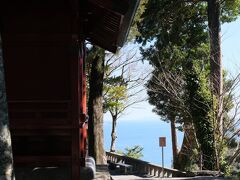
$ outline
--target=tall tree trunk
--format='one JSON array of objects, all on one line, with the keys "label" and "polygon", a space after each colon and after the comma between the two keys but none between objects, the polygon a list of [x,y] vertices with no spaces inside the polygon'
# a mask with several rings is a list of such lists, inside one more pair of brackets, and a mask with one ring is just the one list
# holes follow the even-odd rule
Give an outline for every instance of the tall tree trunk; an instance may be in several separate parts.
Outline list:
[{"label": "tall tree trunk", "polygon": [[112,116],[112,128],[111,137],[111,141],[110,152],[115,152],[115,143],[117,138],[116,131],[117,120],[116,116]]},{"label": "tall tree trunk", "polygon": [[11,142],[11,138],[9,128],[8,115],[8,111],[6,94],[4,78],[4,69],[2,51],[2,46],[1,35],[0,38],[0,180],[10,180],[14,179],[13,172],[13,160]]},{"label": "tall tree trunk", "polygon": [[175,120],[175,116],[171,116],[173,117],[170,117],[171,128],[172,144],[173,161],[173,166],[176,170],[178,167],[178,153],[177,142],[176,127]]},{"label": "tall tree trunk", "polygon": [[[217,129],[218,133],[222,139],[223,133],[223,95],[222,97],[223,89],[223,79],[222,68],[221,47],[221,34],[220,13],[220,0],[208,0],[208,22],[210,38],[210,54],[211,76],[211,81],[212,85],[213,93],[217,98],[217,110],[218,110],[216,115],[217,123]],[[218,171],[219,169],[219,152],[217,152],[217,148],[215,143],[216,153],[215,167]],[[216,137],[215,140],[216,142]]]},{"label": "tall tree trunk", "polygon": [[221,34],[220,13],[220,0],[208,0],[208,22],[210,38],[210,55],[211,75],[211,80],[213,92],[216,97],[217,97],[218,103],[218,110],[217,117],[219,129],[219,132],[222,136],[223,132],[223,119],[222,115],[223,107],[222,103],[223,99],[222,97],[223,87],[223,79],[222,68],[221,47]]},{"label": "tall tree trunk", "polygon": [[194,149],[198,148],[197,141],[194,128],[192,123],[186,123],[183,125],[184,129],[184,135],[182,145],[180,150],[178,154],[178,163],[179,167],[178,169],[185,171],[186,171],[186,167],[188,167],[190,163],[195,163],[196,159],[193,158],[195,158],[193,153],[193,149]]},{"label": "tall tree trunk", "polygon": [[89,155],[95,158],[96,162],[96,164],[106,164],[106,160],[104,148],[104,144],[103,123],[103,89],[104,67],[104,60],[105,54],[104,50],[96,47],[93,47],[97,54],[95,56],[92,60],[91,71],[91,73],[89,83],[90,88],[89,86],[90,92],[89,90],[88,111],[89,119],[88,132],[89,142],[88,140],[89,150]]}]

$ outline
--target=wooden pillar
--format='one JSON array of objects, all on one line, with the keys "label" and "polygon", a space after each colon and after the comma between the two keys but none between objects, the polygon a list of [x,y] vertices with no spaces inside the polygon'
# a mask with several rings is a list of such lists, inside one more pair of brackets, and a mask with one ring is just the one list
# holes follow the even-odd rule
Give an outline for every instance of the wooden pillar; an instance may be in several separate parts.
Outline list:
[{"label": "wooden pillar", "polygon": [[72,55],[73,56],[71,64],[72,94],[72,120],[72,180],[79,180],[80,178],[80,169],[82,165],[82,168],[85,164],[84,158],[85,156],[85,143],[83,137],[85,133],[82,128],[83,126],[84,112],[82,111],[86,111],[86,108],[83,106],[87,106],[85,102],[84,104],[85,98],[83,98],[83,94],[86,92],[83,89],[83,77],[84,72],[83,69],[83,56],[82,52],[83,45],[82,47],[82,42],[78,40],[78,37],[73,37],[73,51],[74,51]]}]

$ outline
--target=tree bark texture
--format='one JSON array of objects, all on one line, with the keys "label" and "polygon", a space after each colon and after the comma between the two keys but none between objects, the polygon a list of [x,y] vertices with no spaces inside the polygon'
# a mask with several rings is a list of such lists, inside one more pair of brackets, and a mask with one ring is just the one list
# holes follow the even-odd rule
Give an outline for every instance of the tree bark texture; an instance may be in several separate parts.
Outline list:
[{"label": "tree bark texture", "polygon": [[88,112],[89,118],[88,131],[88,135],[89,155],[95,158],[96,162],[96,164],[106,164],[106,160],[104,146],[103,122],[103,89],[104,67],[104,50],[99,50],[98,53],[100,52],[102,54],[97,54],[92,60],[91,71],[89,83],[89,89]]},{"label": "tree bark texture", "polygon": [[171,131],[172,141],[172,145],[173,161],[173,166],[176,170],[178,167],[178,153],[177,142],[176,127],[175,121],[175,117],[173,117],[175,116],[171,117],[170,121],[171,125]]},{"label": "tree bark texture", "polygon": [[13,172],[13,159],[12,152],[11,139],[9,127],[8,114],[8,110],[6,94],[5,86],[4,73],[3,57],[2,50],[2,45],[1,36],[0,38],[0,180],[10,180],[14,179]]},{"label": "tree bark texture", "polygon": [[117,137],[116,131],[117,119],[116,117],[112,117],[112,128],[111,137],[111,141],[110,152],[115,152],[115,144]]},{"label": "tree bark texture", "polygon": [[[208,0],[208,22],[210,38],[210,55],[211,77],[211,81],[212,85],[213,93],[217,98],[217,105],[218,110],[216,115],[217,123],[217,130],[221,137],[223,136],[223,95],[222,97],[223,89],[223,78],[222,69],[221,48],[221,34],[220,13],[220,4],[221,4],[220,0]],[[219,167],[218,152],[216,152],[216,158],[215,167],[218,171]],[[216,145],[215,143],[215,147],[216,149]]]},{"label": "tree bark texture", "polygon": [[197,148],[197,145],[195,131],[192,123],[185,123],[184,126],[184,134],[182,146],[180,152],[178,154],[178,164],[179,168],[177,169],[185,171],[187,166],[188,166],[191,161],[195,161],[192,159],[193,155],[193,149]]},{"label": "tree bark texture", "polygon": [[222,68],[221,47],[221,34],[220,13],[220,0],[208,0],[208,21],[210,40],[210,61],[211,75],[211,79],[213,94],[217,97],[218,105],[218,110],[217,117],[219,129],[219,132],[222,136],[223,132],[223,119],[222,115],[223,107],[223,99],[222,95],[223,91],[223,79]]}]

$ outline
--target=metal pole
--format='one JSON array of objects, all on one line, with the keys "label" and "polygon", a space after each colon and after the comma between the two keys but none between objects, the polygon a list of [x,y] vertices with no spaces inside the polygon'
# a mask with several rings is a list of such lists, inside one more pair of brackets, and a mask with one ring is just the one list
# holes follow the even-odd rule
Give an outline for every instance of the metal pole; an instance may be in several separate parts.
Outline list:
[{"label": "metal pole", "polygon": [[164,177],[164,149],[162,145],[162,177]]}]

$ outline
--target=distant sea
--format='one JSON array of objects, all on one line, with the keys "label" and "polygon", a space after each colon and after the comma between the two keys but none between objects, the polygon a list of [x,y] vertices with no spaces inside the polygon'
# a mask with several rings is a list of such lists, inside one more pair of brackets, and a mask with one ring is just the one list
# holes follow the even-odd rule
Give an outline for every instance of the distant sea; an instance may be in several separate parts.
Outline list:
[{"label": "distant sea", "polygon": [[[116,150],[123,150],[127,147],[132,147],[135,145],[139,145],[143,147],[143,155],[144,155],[141,159],[152,163],[160,165],[162,161],[161,154],[161,149],[159,146],[159,137],[166,136],[167,145],[164,149],[164,166],[171,168],[172,166],[172,150],[171,137],[170,124],[157,119],[143,121],[143,120],[139,121],[123,120],[119,119],[117,126],[117,135],[118,137],[116,141]],[[104,131],[105,147],[106,151],[109,151],[111,139],[111,122],[112,121],[108,120],[104,122]],[[177,132],[178,142],[178,146],[180,149],[183,137],[183,132]]]}]

